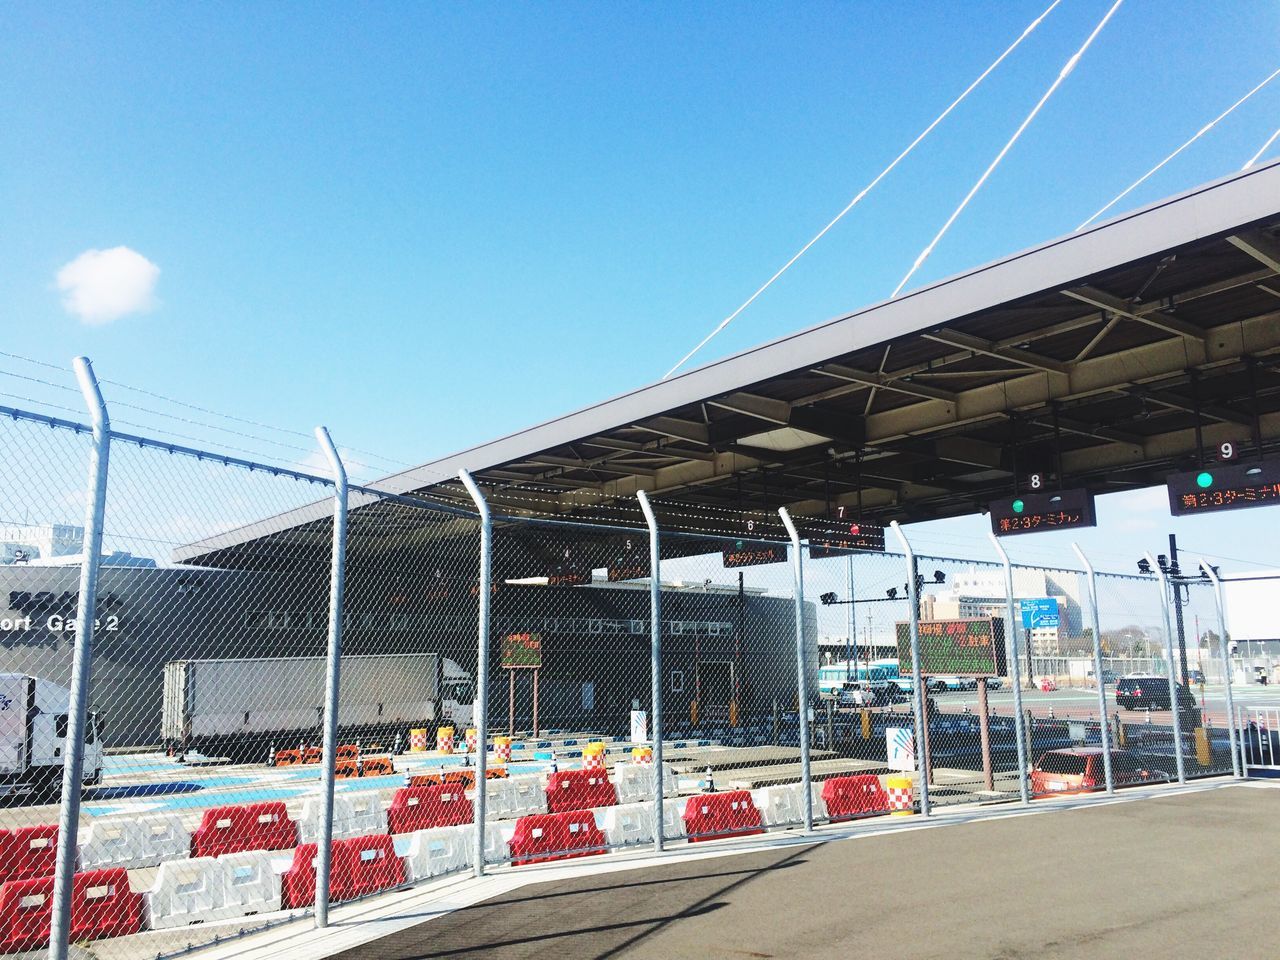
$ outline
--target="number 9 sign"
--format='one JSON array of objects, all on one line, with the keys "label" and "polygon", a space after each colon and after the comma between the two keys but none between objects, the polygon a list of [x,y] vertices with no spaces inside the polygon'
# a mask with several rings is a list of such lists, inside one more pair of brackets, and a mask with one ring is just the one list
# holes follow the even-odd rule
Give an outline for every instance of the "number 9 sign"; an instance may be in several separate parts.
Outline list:
[{"label": "number 9 sign", "polygon": [[1233,460],[1237,457],[1238,452],[1234,442],[1227,441],[1221,443],[1218,448],[1219,458],[1222,461],[1229,461]]}]

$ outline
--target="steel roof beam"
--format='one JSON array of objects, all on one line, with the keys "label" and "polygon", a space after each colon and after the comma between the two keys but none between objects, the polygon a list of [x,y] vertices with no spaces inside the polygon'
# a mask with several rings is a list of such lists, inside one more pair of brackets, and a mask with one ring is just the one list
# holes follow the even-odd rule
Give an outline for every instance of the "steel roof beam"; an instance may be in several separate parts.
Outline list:
[{"label": "steel roof beam", "polygon": [[1012,362],[1026,367],[1059,374],[1067,374],[1071,366],[1064,362],[1041,356],[1030,351],[1014,347],[1003,347],[991,341],[955,329],[943,329],[923,333],[922,337],[936,342]]},{"label": "steel roof beam", "polygon": [[1060,291],[1066,296],[1150,326],[1171,334],[1204,342],[1208,336],[1205,330],[1177,317],[1162,311],[1154,304],[1134,304],[1092,286],[1085,285]]},{"label": "steel roof beam", "polygon": [[869,387],[873,386],[887,390],[927,399],[954,400],[956,396],[954,392],[940,388],[901,380],[893,375],[855,370],[846,366],[832,363],[810,369],[814,373]]},{"label": "steel roof beam", "polygon": [[1259,230],[1237,235],[1228,236],[1227,241],[1257,261],[1276,273],[1280,273],[1280,243],[1268,237]]}]

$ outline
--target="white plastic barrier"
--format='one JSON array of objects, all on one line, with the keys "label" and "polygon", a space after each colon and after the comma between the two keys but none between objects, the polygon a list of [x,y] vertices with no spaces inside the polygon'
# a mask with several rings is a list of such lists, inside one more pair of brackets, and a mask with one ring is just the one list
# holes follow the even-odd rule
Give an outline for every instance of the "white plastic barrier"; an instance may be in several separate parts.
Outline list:
[{"label": "white plastic barrier", "polygon": [[670,839],[677,838],[684,838],[687,834],[686,827],[683,817],[686,804],[686,798],[676,798],[663,802],[664,838]]},{"label": "white plastic barrier", "polygon": [[540,776],[510,777],[506,782],[510,783],[511,795],[510,806],[506,817],[513,819],[528,815],[548,813],[545,784]]},{"label": "white plastic barrier", "polygon": [[[804,820],[803,797],[803,783],[762,787],[751,791],[753,802],[760,811],[763,825],[769,827],[802,824]],[[812,792],[813,800],[813,816],[815,820],[826,818],[826,808],[821,796],[821,783],[814,783]]]},{"label": "white plastic barrier", "polygon": [[[475,832],[474,825],[466,824],[418,831],[397,838],[396,852],[404,857],[412,880],[419,880],[471,867]],[[408,840],[404,850],[400,848],[400,840]],[[495,831],[492,826],[487,831]]]},{"label": "white plastic barrier", "polygon": [[185,860],[167,861],[161,864],[152,888],[145,895],[149,928],[154,929],[172,928],[241,916],[239,905],[227,903],[227,865],[217,858],[205,857]]},{"label": "white plastic barrier", "polygon": [[[344,794],[335,794],[333,814],[333,838],[340,839],[387,832],[387,825],[380,798],[376,791]],[[320,795],[306,797],[298,823],[302,843],[314,843],[318,841],[322,803]]]},{"label": "white plastic barrier", "polygon": [[116,817],[92,820],[79,843],[79,861],[81,871],[111,867],[138,868],[155,866],[167,860],[187,858],[191,837],[178,815],[159,815],[140,819],[133,817]]},{"label": "white plastic barrier", "polygon": [[[619,804],[638,802],[653,798],[655,787],[655,777],[656,767],[651,764],[618,763],[612,768],[610,775],[616,791]],[[663,786],[664,796],[673,797],[678,794],[678,783],[668,763],[663,762]]]},{"label": "white plastic barrier", "polygon": [[654,817],[652,803],[630,803],[594,810],[598,826],[604,834],[609,845],[614,846],[632,845],[652,842],[654,838]]},{"label": "white plastic barrier", "polygon": [[291,857],[283,859],[278,851],[245,851],[216,858],[224,865],[224,900],[227,911],[234,910],[236,916],[275,911],[281,908],[281,872],[291,864]]},{"label": "white plastic barrier", "polygon": [[505,861],[510,858],[510,850],[508,845],[515,832],[516,821],[510,820],[486,824],[485,839],[485,862],[494,863]]}]

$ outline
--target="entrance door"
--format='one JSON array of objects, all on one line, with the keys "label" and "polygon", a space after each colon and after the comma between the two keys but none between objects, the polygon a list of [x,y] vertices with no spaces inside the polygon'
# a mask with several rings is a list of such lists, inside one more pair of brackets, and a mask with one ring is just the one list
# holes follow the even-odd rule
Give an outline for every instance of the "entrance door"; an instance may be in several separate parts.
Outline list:
[{"label": "entrance door", "polygon": [[733,664],[728,661],[710,661],[698,663],[698,681],[703,710],[708,720],[725,721],[729,720],[729,705],[733,698]]}]

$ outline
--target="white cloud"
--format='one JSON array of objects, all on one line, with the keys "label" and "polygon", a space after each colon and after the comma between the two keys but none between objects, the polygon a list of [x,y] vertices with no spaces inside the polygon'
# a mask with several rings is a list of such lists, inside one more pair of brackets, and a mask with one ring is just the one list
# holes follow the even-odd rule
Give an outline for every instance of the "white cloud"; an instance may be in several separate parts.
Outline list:
[{"label": "white cloud", "polygon": [[63,292],[63,307],[88,325],[105,324],[129,314],[150,311],[156,304],[154,292],[160,269],[145,257],[128,247],[119,246],[105,250],[89,249],[59,269],[56,280],[58,289]]}]

